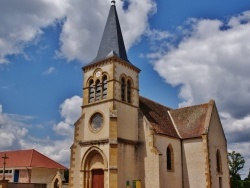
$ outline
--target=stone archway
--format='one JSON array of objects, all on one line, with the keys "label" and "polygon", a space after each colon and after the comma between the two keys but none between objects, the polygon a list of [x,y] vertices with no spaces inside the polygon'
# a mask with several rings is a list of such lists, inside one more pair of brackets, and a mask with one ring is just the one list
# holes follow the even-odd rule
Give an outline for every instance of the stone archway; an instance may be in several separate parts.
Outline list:
[{"label": "stone archway", "polygon": [[62,188],[62,182],[64,179],[64,175],[63,177],[62,171],[58,170],[56,174],[52,180],[52,182],[50,187],[53,188]]},{"label": "stone archway", "polygon": [[56,178],[55,182],[54,180],[54,184],[53,188],[59,188],[59,180]]},{"label": "stone archway", "polygon": [[82,163],[83,181],[83,187],[86,188],[104,188],[106,183],[105,181],[107,174],[107,160],[104,154],[99,148],[95,147],[91,147],[85,154],[83,158]]}]

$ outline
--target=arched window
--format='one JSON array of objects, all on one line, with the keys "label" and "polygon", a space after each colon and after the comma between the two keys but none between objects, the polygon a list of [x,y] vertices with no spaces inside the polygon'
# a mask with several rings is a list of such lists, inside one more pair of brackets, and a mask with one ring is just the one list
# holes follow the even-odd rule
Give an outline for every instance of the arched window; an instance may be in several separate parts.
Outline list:
[{"label": "arched window", "polygon": [[97,80],[96,81],[96,85],[95,98],[96,101],[100,100],[101,94],[101,84],[99,79]]},{"label": "arched window", "polygon": [[89,103],[94,102],[94,91],[95,93],[94,85],[94,81],[91,79],[89,82]]},{"label": "arched window", "polygon": [[105,74],[102,79],[102,88],[103,86],[102,91],[103,89],[102,94],[102,98],[105,99],[107,98],[107,77]]},{"label": "arched window", "polygon": [[173,170],[173,166],[174,158],[173,150],[171,145],[170,144],[167,148],[166,154],[167,166],[167,170]]},{"label": "arched window", "polygon": [[122,77],[121,82],[121,100],[124,101],[125,101],[125,91],[126,87],[125,89],[126,85],[125,83],[125,79],[126,78]]},{"label": "arched window", "polygon": [[222,171],[221,157],[220,151],[218,150],[217,150],[216,154],[216,158],[217,170],[216,168],[217,172],[221,173]]},{"label": "arched window", "polygon": [[131,82],[129,79],[127,82],[127,102],[130,103],[131,103]]}]

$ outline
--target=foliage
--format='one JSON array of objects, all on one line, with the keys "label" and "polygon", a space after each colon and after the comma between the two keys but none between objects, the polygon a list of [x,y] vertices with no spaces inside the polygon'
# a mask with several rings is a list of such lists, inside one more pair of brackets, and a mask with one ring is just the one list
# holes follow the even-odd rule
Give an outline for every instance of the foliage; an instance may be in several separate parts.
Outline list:
[{"label": "foliage", "polygon": [[249,171],[247,179],[248,180],[250,181],[250,168]]},{"label": "foliage", "polygon": [[239,153],[235,153],[237,152],[233,151],[230,153],[229,151],[228,156],[228,161],[229,165],[230,175],[233,180],[240,180],[240,176],[239,172],[244,166],[245,162],[244,157]]},{"label": "foliage", "polygon": [[231,188],[250,188],[250,181],[244,181],[231,179]]},{"label": "foliage", "polygon": [[64,171],[65,184],[66,183],[70,182],[69,181],[69,170],[68,170]]}]

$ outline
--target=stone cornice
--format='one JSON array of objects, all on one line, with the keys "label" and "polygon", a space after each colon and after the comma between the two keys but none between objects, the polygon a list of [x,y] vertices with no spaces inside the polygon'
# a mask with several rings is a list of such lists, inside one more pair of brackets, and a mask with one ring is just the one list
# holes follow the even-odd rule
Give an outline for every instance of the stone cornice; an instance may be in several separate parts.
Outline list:
[{"label": "stone cornice", "polygon": [[110,139],[106,138],[108,139],[93,140],[83,141],[79,141],[79,145],[82,146],[89,146],[105,144],[109,144],[113,145],[118,144],[135,145],[140,145],[141,143],[142,142],[127,139],[121,138],[114,139]]}]

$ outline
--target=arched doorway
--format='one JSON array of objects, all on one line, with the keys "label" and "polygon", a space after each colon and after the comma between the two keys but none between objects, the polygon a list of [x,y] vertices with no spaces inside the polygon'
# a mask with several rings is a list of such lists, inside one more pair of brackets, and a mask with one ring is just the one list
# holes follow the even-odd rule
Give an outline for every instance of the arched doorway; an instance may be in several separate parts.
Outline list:
[{"label": "arched doorway", "polygon": [[83,182],[83,187],[88,188],[104,188],[105,186],[105,178],[107,170],[107,162],[106,158],[104,154],[100,149],[96,147],[92,147],[86,152],[83,158],[82,162]]},{"label": "arched doorway", "polygon": [[54,184],[53,188],[59,188],[59,180],[57,178],[54,182]]}]

